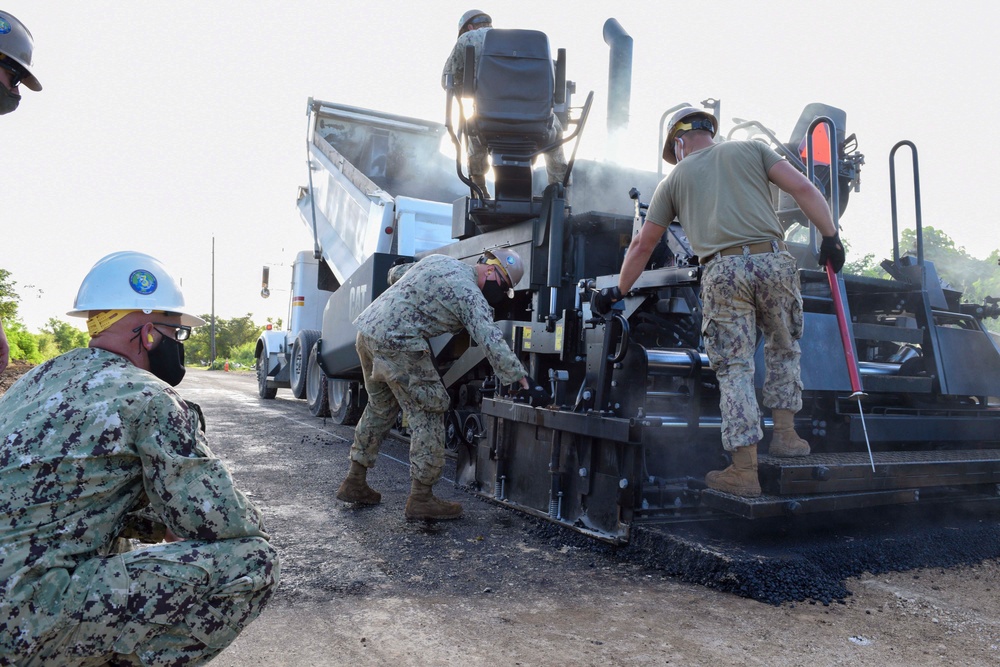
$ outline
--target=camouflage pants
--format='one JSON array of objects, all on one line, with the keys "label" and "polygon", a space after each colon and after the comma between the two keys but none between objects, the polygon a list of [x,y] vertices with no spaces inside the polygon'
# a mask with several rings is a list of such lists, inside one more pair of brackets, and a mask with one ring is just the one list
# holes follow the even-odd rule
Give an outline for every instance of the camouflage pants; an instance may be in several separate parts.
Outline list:
[{"label": "camouflage pants", "polygon": [[[546,166],[549,184],[564,181],[568,167],[568,163],[562,146],[559,146],[545,153]],[[488,153],[486,145],[473,141],[469,145],[469,168],[470,176],[484,176],[489,168]],[[562,134],[562,127],[559,119],[555,117],[556,133],[560,138]]]},{"label": "camouflage pants", "polygon": [[797,411],[801,409],[800,347],[797,340],[802,336],[803,317],[799,281],[794,258],[786,252],[719,257],[707,263],[702,279],[703,318],[702,329],[705,348],[719,382],[723,447],[729,451],[758,442],[762,436],[754,383],[754,358],[757,326],[763,331],[766,372],[762,395],[765,407]]},{"label": "camouflage pants", "polygon": [[382,441],[395,424],[398,413],[402,409],[410,430],[410,478],[431,486],[440,479],[445,461],[445,435],[444,414],[450,406],[450,398],[431,359],[429,347],[420,352],[379,350],[371,339],[359,333],[355,342],[362,367],[368,402],[356,428],[350,459],[370,468],[375,465]]},{"label": "camouflage pants", "polygon": [[16,664],[27,666],[91,667],[99,665],[190,666],[203,664],[221,652],[260,612],[270,598],[280,576],[277,554],[265,539],[255,537],[207,542],[193,540],[159,544],[111,557],[87,560],[74,570],[65,594],[63,612],[66,621],[40,643],[42,650]]}]

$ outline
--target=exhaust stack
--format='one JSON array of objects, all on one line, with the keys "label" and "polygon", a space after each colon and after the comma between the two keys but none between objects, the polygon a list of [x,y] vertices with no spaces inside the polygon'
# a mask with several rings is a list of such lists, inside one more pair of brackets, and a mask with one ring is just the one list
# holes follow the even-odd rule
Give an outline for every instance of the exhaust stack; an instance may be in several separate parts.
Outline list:
[{"label": "exhaust stack", "polygon": [[617,154],[618,137],[627,129],[629,120],[632,70],[632,54],[633,40],[616,19],[610,18],[604,23],[603,36],[610,49],[607,118],[607,129],[609,145],[609,153],[613,155]]}]

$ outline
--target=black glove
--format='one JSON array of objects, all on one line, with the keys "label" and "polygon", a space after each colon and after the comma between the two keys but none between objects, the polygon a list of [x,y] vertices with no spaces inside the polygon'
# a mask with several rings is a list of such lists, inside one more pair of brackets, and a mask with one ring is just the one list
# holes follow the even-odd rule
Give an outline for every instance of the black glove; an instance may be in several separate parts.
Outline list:
[{"label": "black glove", "polygon": [[544,387],[537,383],[529,376],[525,376],[529,386],[527,389],[521,387],[515,396],[517,401],[527,403],[533,407],[546,406],[550,405],[552,401],[550,394],[546,391]]},{"label": "black glove", "polygon": [[840,271],[844,264],[846,257],[844,248],[839,238],[839,233],[836,233],[832,236],[823,236],[818,261],[821,266],[825,267],[832,262],[832,268],[835,273]]},{"label": "black glove", "polygon": [[392,268],[404,264],[413,263],[415,258],[404,256],[400,256],[395,259],[389,267]]},{"label": "black glove", "polygon": [[610,312],[614,303],[622,299],[622,295],[618,285],[610,288],[605,288],[591,293],[591,308],[594,313],[602,316]]}]

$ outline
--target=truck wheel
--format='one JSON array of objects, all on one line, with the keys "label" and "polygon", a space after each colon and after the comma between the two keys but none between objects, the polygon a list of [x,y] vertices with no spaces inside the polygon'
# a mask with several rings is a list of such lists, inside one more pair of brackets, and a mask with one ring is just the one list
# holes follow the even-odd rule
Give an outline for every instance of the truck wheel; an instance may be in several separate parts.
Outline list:
[{"label": "truck wheel", "polygon": [[360,383],[353,381],[337,379],[329,379],[327,383],[328,401],[331,417],[335,423],[346,426],[355,425],[360,418],[366,403],[366,397]]},{"label": "truck wheel", "polygon": [[257,357],[255,367],[258,386],[258,393],[261,398],[266,399],[274,399],[277,391],[277,387],[268,387],[267,382],[267,357],[266,352],[263,348]]},{"label": "truck wheel", "polygon": [[318,346],[313,344],[309,353],[306,377],[306,398],[310,413],[316,417],[329,417],[330,413],[327,396],[327,379],[325,374],[319,366],[318,359]]},{"label": "truck wheel", "polygon": [[462,429],[459,416],[455,410],[451,410],[446,414],[445,445],[446,455],[451,456],[457,455],[459,445],[462,444]]},{"label": "truck wheel", "polygon": [[313,330],[301,330],[293,342],[291,352],[289,374],[291,392],[295,397],[301,399],[306,397],[306,388],[309,354],[316,341],[320,338],[320,332]]}]

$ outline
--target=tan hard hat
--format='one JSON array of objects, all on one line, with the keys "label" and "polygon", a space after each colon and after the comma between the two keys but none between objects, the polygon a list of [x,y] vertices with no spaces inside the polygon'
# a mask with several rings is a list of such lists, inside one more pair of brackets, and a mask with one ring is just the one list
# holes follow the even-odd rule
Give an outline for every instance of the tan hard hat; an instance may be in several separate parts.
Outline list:
[{"label": "tan hard hat", "polygon": [[499,267],[510,283],[511,288],[515,288],[523,276],[524,272],[523,262],[517,252],[508,248],[496,247],[484,252],[484,256],[487,264],[493,264]]},{"label": "tan hard hat", "polygon": [[710,131],[713,139],[718,131],[718,121],[714,115],[707,111],[688,105],[678,110],[671,118],[667,135],[663,148],[662,156],[665,161],[672,165],[677,164],[673,146],[675,138],[682,133],[693,130],[703,130]]},{"label": "tan hard hat", "polygon": [[0,10],[0,55],[17,63],[27,74],[22,78],[21,83],[35,92],[42,90],[42,86],[31,72],[32,66],[33,40],[31,33],[17,18],[6,12]]}]

